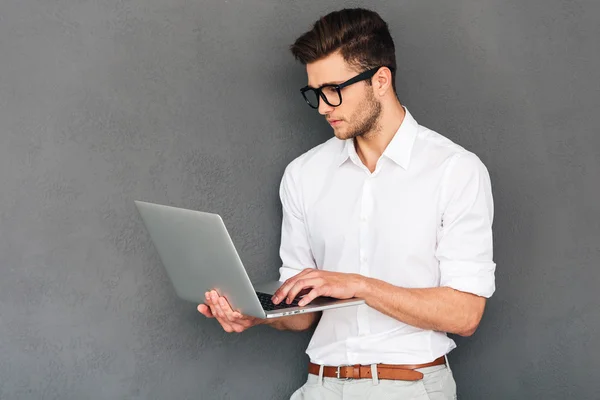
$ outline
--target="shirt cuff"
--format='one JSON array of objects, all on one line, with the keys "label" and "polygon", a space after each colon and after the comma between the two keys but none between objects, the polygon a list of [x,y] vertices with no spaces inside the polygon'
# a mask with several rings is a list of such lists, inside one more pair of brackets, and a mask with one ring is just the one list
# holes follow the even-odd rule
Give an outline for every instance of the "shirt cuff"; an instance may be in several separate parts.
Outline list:
[{"label": "shirt cuff", "polygon": [[494,276],[496,264],[492,262],[462,261],[445,261],[440,263],[441,277],[440,286],[450,287],[457,290],[470,293],[487,298],[491,297],[495,290],[495,276]]}]

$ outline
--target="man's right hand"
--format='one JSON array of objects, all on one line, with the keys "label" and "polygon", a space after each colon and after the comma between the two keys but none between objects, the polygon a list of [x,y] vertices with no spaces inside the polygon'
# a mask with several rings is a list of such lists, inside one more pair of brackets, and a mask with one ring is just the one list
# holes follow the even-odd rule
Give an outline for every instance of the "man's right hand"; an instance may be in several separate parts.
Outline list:
[{"label": "man's right hand", "polygon": [[254,326],[266,323],[267,320],[249,316],[245,316],[238,312],[233,310],[232,309],[226,298],[219,296],[215,290],[205,293],[206,303],[198,305],[198,311],[208,318],[216,318],[224,330],[229,333],[234,332],[240,333]]}]

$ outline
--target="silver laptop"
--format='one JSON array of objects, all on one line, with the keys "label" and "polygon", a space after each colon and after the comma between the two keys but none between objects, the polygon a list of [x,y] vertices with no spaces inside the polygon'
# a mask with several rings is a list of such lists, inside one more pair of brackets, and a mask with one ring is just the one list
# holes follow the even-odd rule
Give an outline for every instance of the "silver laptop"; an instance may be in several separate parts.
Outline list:
[{"label": "silver laptop", "polygon": [[304,307],[296,305],[302,296],[297,297],[292,304],[272,304],[271,297],[283,282],[273,281],[253,285],[250,280],[221,217],[217,214],[197,211],[139,201],[134,201],[177,294],[180,298],[199,304],[205,303],[205,292],[215,290],[227,299],[233,308],[245,315],[261,318],[270,318],[347,306],[364,304],[364,300],[356,298],[343,300],[331,298],[318,297]]}]

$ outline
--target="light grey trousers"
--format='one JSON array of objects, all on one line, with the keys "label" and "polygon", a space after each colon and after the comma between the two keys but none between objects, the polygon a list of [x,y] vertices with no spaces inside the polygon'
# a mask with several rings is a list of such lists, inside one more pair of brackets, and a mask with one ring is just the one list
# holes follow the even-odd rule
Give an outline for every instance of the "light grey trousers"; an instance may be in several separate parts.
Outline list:
[{"label": "light grey trousers", "polygon": [[417,369],[425,375],[423,379],[418,381],[382,380],[373,379],[341,380],[334,378],[321,377],[310,374],[305,384],[292,394],[290,400],[361,400],[365,399],[374,400],[452,400],[456,399],[456,386],[451,369],[445,365]]}]

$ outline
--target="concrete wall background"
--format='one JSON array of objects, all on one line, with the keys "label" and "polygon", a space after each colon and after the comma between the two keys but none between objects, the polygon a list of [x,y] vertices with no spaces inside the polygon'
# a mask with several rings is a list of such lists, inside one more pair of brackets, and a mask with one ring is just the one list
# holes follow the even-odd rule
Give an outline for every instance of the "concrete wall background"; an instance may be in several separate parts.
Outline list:
[{"label": "concrete wall background", "polygon": [[[363,5],[367,2],[307,2],[255,0],[198,1],[172,0],[3,0],[0,9],[0,399],[283,399],[304,382],[307,359],[303,352],[311,333],[283,333],[259,327],[242,335],[228,335],[175,296],[132,202],[138,199],[221,213],[254,281],[277,277],[280,218],[278,184],[285,165],[299,154],[332,136],[327,124],[303,102],[297,91],[306,81],[304,69],[294,61],[286,48],[322,14],[346,6]],[[598,134],[600,94],[600,3],[596,1],[429,1],[368,1],[389,23],[397,45],[399,97],[421,124],[436,130],[477,153],[490,169],[496,204],[495,233],[498,289],[475,336],[459,340],[451,359],[462,399],[595,399],[600,391],[597,333],[600,327],[598,296],[600,240],[600,139]]]}]

